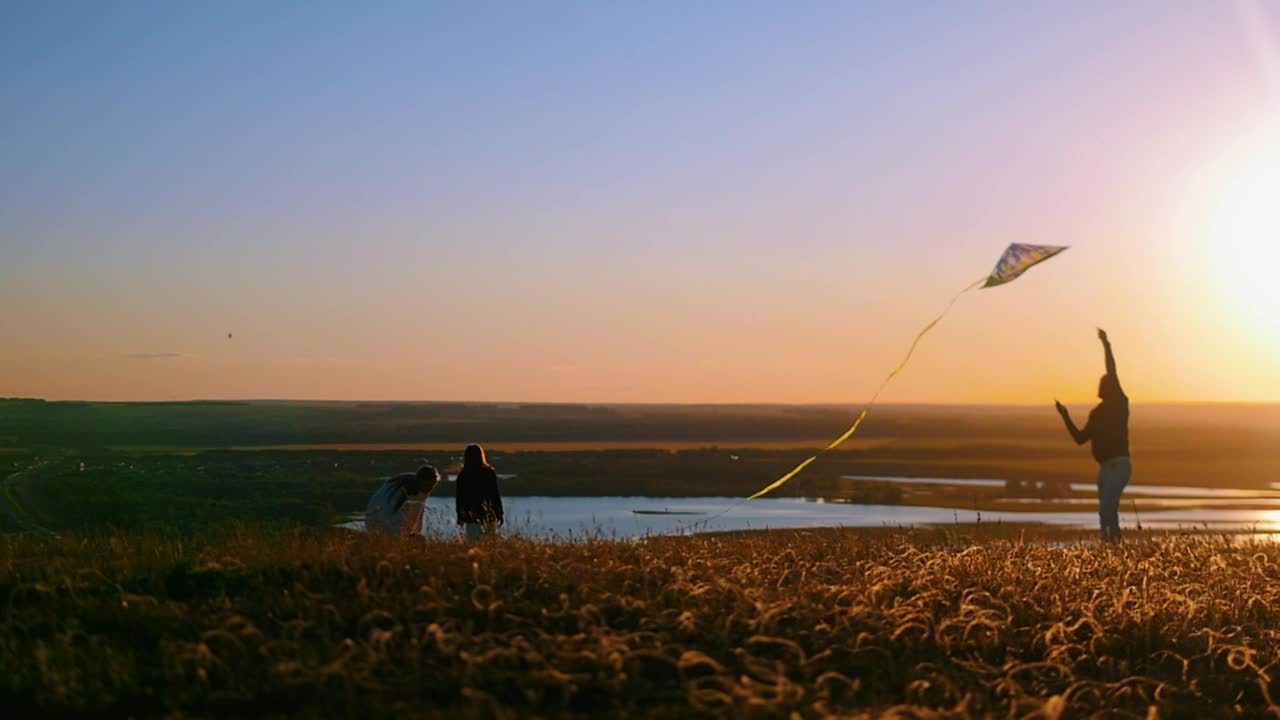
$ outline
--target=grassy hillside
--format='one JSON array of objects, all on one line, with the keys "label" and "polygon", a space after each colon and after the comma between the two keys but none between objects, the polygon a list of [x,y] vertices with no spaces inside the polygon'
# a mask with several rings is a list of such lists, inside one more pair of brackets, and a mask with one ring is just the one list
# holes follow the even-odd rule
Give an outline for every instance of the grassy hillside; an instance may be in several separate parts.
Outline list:
[{"label": "grassy hillside", "polygon": [[383,541],[350,532],[244,528],[183,540],[154,535],[48,539],[7,537],[0,550],[0,704],[18,715],[414,717],[804,717],[892,710],[903,704],[963,716],[1082,716],[1109,707],[1120,717],[1258,717],[1280,692],[1280,546],[1203,538],[1142,539],[1120,547],[1019,541],[984,527],[967,531],[817,531],[659,539],[643,543],[555,545],[507,541],[475,545]]}]

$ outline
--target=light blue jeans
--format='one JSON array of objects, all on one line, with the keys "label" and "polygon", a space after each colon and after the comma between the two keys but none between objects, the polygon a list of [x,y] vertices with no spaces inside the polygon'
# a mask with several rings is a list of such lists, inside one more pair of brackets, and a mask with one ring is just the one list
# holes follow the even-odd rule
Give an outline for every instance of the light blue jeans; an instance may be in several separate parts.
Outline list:
[{"label": "light blue jeans", "polygon": [[482,539],[487,536],[498,537],[500,524],[495,522],[489,523],[466,523],[464,526],[464,532],[466,540],[471,541],[477,541]]},{"label": "light blue jeans", "polygon": [[1119,507],[1121,496],[1132,475],[1132,467],[1130,458],[1125,456],[1108,459],[1100,467],[1098,478],[1099,511],[1101,535],[1104,541],[1117,542],[1121,541],[1121,530],[1119,522]]}]

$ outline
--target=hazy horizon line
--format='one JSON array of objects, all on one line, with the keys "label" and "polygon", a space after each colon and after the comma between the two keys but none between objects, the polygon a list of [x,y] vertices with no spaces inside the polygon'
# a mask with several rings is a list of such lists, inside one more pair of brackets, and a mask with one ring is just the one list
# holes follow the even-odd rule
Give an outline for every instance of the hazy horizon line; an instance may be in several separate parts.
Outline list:
[{"label": "hazy horizon line", "polygon": [[[425,400],[270,398],[199,398],[156,400],[122,400],[52,399],[37,397],[7,396],[0,397],[0,401],[33,401],[51,403],[108,404],[143,404],[226,403],[344,405],[366,404],[377,405],[466,405],[525,406],[529,405],[607,407],[791,407],[814,408],[864,408],[867,404],[854,402],[793,402],[771,401],[741,402],[660,402],[525,400]],[[1053,404],[1049,401],[1036,402],[879,402],[874,406],[882,408],[1027,408]],[[1135,401],[1130,404],[1141,406],[1210,406],[1273,407],[1280,406],[1280,402],[1217,400],[1157,400],[1153,401]],[[1084,401],[1066,401],[1070,404],[1091,404],[1095,399]]]}]

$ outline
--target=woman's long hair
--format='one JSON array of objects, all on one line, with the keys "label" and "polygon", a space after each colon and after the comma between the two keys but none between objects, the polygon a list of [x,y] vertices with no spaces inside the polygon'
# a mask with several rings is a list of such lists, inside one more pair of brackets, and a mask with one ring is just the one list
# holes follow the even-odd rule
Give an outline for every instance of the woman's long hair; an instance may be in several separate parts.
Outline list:
[{"label": "woman's long hair", "polygon": [[483,469],[492,469],[492,467],[488,462],[483,448],[478,444],[469,444],[464,451],[464,458],[462,471],[477,471]]}]

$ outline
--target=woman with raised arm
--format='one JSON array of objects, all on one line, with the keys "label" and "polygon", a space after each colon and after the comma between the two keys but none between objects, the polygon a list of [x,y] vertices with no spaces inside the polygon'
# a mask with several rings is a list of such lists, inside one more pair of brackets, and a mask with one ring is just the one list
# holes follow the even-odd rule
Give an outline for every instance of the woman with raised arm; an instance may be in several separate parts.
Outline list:
[{"label": "woman with raised arm", "polygon": [[456,498],[457,524],[462,527],[468,540],[479,540],[486,534],[495,533],[504,522],[503,506],[497,482],[498,478],[495,470],[487,461],[483,448],[476,443],[465,447],[463,466],[456,478]]},{"label": "woman with raised arm", "polygon": [[1131,478],[1132,468],[1129,452],[1128,424],[1130,413],[1129,401],[1119,382],[1111,345],[1106,332],[1099,328],[1098,336],[1104,346],[1106,373],[1099,382],[1098,397],[1102,400],[1091,412],[1084,428],[1079,430],[1073,422],[1067,409],[1062,403],[1055,401],[1055,405],[1073,439],[1079,445],[1090,442],[1093,458],[1101,465],[1098,477],[1099,509],[1101,534],[1104,541],[1118,542],[1122,539],[1119,521],[1119,505],[1122,492]]}]

